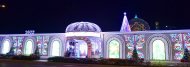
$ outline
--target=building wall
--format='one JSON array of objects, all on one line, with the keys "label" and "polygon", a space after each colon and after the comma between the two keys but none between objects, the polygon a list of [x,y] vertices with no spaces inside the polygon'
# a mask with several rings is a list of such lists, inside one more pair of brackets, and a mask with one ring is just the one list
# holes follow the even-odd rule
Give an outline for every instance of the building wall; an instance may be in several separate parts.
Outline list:
[{"label": "building wall", "polygon": [[[56,40],[60,41],[61,45],[60,47],[61,47],[60,51],[64,51],[64,45],[63,45],[65,42],[65,38],[63,33],[58,33],[56,34],[16,34],[4,35],[0,35],[1,50],[0,51],[2,53],[4,51],[3,48],[4,45],[2,44],[6,41],[4,40],[10,40],[10,44],[13,48],[14,52],[15,55],[19,55],[23,54],[25,55],[24,53],[26,44],[27,42],[27,40],[31,40],[33,42],[32,46],[33,44],[32,50],[33,48],[32,52],[34,52],[35,51],[37,46],[38,46],[40,54],[42,57],[46,57],[51,56],[52,42]],[[62,52],[60,52],[60,55],[62,56],[65,54]],[[11,48],[10,46],[9,48]]]},{"label": "building wall", "polygon": [[[126,33],[114,32],[103,32],[102,35],[103,33],[104,51],[104,56],[105,58],[109,58],[108,54],[109,50],[108,52],[109,47],[108,46],[110,41],[116,39],[114,40],[119,40],[118,42],[122,43],[120,45],[122,49],[120,49],[121,51],[119,55],[121,56],[118,58],[130,58],[130,57],[132,54],[133,49],[134,45],[136,45],[139,56],[140,57],[145,59],[146,60],[155,60],[157,59],[153,59],[153,44],[157,39],[157,41],[160,40],[164,45],[164,47],[163,46],[160,48],[164,48],[164,50],[165,56],[164,60],[174,61],[179,60],[183,57],[183,52],[184,48],[188,48],[190,51],[190,35],[189,30],[169,30],[165,31],[151,31],[133,32]],[[161,45],[161,43],[158,43],[158,45]],[[156,55],[155,53],[154,55]],[[155,48],[156,50],[156,47]]]},{"label": "building wall", "polygon": [[[165,56],[164,60],[174,61],[176,60],[180,60],[182,57],[184,48],[188,48],[190,51],[190,30],[170,30],[168,31],[152,31],[132,32],[127,33],[115,32],[101,32],[101,37],[100,37],[102,41],[102,56],[105,58],[122,58],[120,59],[130,58],[132,55],[132,53],[134,45],[136,45],[138,53],[140,58],[144,58],[146,60],[154,60],[153,58],[153,54],[155,55],[153,51],[154,51],[153,44],[156,40],[160,42],[155,46],[159,46],[162,50],[163,47],[165,51],[164,52]],[[0,52],[2,55],[3,51],[6,51],[6,48],[3,48],[3,46],[7,45],[11,46],[9,50],[12,48],[14,50],[14,54],[17,55],[24,54],[25,47],[28,40],[32,40],[33,44],[32,49],[33,53],[38,45],[38,47],[40,51],[40,53],[42,57],[49,57],[54,56],[54,53],[57,55],[59,54],[59,56],[64,56],[66,49],[66,38],[65,33],[57,33],[53,34],[14,34],[0,35]],[[60,45],[59,46],[59,53],[58,53],[52,52],[53,43],[54,41],[58,41]],[[165,44],[161,47],[158,45],[163,45],[161,44]],[[11,43],[6,43],[9,42]],[[112,45],[114,46],[109,46]]]}]

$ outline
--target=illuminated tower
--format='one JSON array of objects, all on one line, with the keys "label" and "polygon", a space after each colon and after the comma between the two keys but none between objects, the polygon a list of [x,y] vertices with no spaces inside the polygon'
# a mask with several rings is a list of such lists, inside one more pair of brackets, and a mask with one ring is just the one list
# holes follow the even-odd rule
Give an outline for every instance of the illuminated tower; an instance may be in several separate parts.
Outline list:
[{"label": "illuminated tower", "polygon": [[128,22],[127,15],[126,17],[126,12],[124,12],[124,16],[122,24],[120,31],[121,32],[131,32],[130,26]]}]

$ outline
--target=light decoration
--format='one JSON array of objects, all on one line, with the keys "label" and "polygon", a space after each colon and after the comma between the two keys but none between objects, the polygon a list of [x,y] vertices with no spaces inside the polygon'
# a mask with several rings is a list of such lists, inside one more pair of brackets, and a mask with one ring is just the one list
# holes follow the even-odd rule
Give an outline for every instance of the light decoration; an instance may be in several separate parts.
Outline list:
[{"label": "light decoration", "polygon": [[100,33],[96,32],[69,32],[65,33],[66,37],[73,36],[89,36],[100,37]]},{"label": "light decoration", "polygon": [[61,48],[60,44],[61,45],[59,41],[58,40],[54,40],[56,41],[53,41],[52,46],[52,56],[60,56],[60,46]]},{"label": "light decoration", "polygon": [[109,58],[119,58],[120,54],[119,51],[120,53],[119,48],[120,50],[119,45],[120,45],[118,41],[117,40],[114,40],[110,41],[110,42],[108,46],[109,48],[109,55],[108,53]]},{"label": "light decoration", "polygon": [[42,51],[42,55],[47,56],[48,55],[47,51],[48,53],[48,44],[50,37],[51,36],[43,36],[43,40]]},{"label": "light decoration", "polygon": [[121,32],[131,32],[131,29],[126,15],[126,12],[124,12],[124,16],[122,24],[120,31]]},{"label": "light decoration", "polygon": [[26,29],[25,34],[34,34],[35,32],[35,30],[27,30]]},{"label": "light decoration", "polygon": [[36,36],[37,40],[37,44],[39,51],[40,55],[45,56],[47,56],[48,52],[47,54],[48,46],[47,47],[49,40],[49,36]]},{"label": "light decoration", "polygon": [[127,58],[131,58],[133,53],[134,47],[135,44],[136,46],[138,55],[140,58],[144,58],[144,54],[142,53],[144,44],[145,44],[144,35],[124,35],[126,43],[126,46],[129,50],[127,54]]},{"label": "light decoration", "polygon": [[174,46],[174,50],[175,54],[174,55],[174,59],[178,60],[182,59],[183,55],[183,46],[182,48],[183,44],[183,34],[170,34],[172,42],[175,44],[173,44]]},{"label": "light decoration", "polygon": [[165,60],[165,53],[164,42],[161,40],[155,40],[153,43],[153,60]]},{"label": "light decoration", "polygon": [[6,41],[5,39],[3,43],[2,54],[5,54],[9,52],[11,47],[11,44],[9,39],[6,39]]},{"label": "light decoration", "polygon": [[31,55],[33,52],[34,43],[32,39],[28,39],[25,44],[25,46],[24,50],[25,48],[24,53],[26,55]]},{"label": "light decoration", "polygon": [[42,53],[42,48],[43,44],[42,43],[43,41],[42,36],[36,36],[37,40],[37,44],[40,55],[44,55]]},{"label": "light decoration", "polygon": [[12,36],[13,42],[13,47],[12,45],[14,53],[14,54],[19,55],[21,55],[23,50],[22,51],[23,47],[23,44],[24,36],[21,36],[17,37],[19,36],[14,36],[13,38]]},{"label": "light decoration", "polygon": [[184,40],[184,44],[186,48],[190,51],[190,33],[184,33],[184,38],[183,36]]},{"label": "light decoration", "polygon": [[18,39],[18,44],[16,48],[17,55],[21,55],[22,54],[22,50],[23,42],[24,37],[17,37]]}]

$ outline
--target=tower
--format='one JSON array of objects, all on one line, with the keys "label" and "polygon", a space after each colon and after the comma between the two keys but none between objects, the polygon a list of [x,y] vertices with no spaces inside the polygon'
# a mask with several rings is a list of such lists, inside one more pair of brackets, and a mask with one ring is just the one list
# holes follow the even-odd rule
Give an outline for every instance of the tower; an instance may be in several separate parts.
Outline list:
[{"label": "tower", "polygon": [[131,29],[126,15],[126,12],[124,12],[124,16],[122,24],[120,31],[121,32],[131,32]]}]

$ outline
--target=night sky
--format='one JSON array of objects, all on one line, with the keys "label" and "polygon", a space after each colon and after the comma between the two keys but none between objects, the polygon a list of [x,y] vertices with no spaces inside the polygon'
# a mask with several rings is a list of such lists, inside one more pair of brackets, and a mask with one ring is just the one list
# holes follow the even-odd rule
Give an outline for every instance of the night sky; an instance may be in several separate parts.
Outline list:
[{"label": "night sky", "polygon": [[25,33],[25,30],[35,30],[37,34],[38,33],[64,33],[66,28],[70,23],[82,21],[86,21],[95,23],[101,27],[102,31],[119,31],[122,23],[123,17],[123,12],[127,12],[127,16],[129,20],[133,18],[134,18],[135,14],[137,14],[139,18],[141,18],[148,22],[152,31],[153,30],[155,29],[155,23],[156,21],[160,22],[160,26],[163,27],[167,25],[173,29],[190,29],[190,20],[189,22],[190,16],[190,6],[189,2],[180,0],[156,0],[158,1],[152,0],[0,0],[0,5],[4,4],[7,6],[4,8],[0,7],[0,34],[15,34],[19,33],[20,34]]}]

